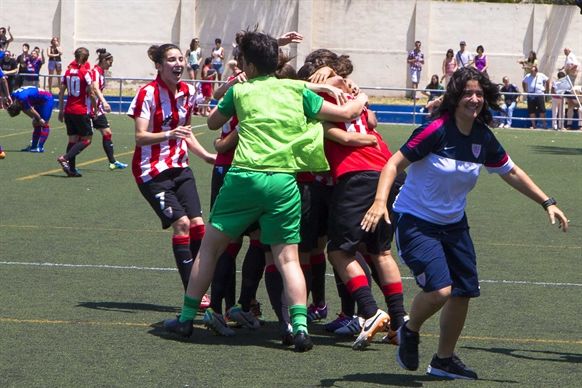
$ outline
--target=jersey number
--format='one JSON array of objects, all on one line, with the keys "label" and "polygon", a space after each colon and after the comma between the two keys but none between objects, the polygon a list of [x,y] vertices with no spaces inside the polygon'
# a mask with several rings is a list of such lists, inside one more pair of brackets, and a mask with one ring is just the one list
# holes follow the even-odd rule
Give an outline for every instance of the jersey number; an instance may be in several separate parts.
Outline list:
[{"label": "jersey number", "polygon": [[67,88],[69,92],[68,95],[77,97],[79,96],[81,91],[80,88],[81,81],[79,77],[77,76],[71,76],[67,77]]},{"label": "jersey number", "polygon": [[160,205],[160,209],[163,210],[165,209],[165,192],[161,192],[157,194],[156,193],[155,198],[159,200]]}]

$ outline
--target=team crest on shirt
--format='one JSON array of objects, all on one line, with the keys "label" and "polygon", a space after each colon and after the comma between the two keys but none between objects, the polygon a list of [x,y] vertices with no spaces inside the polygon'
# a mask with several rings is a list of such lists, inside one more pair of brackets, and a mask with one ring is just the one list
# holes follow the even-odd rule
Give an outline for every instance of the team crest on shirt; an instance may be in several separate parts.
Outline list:
[{"label": "team crest on shirt", "polygon": [[481,152],[481,150],[482,146],[479,144],[472,144],[472,152],[475,158],[478,158]]}]

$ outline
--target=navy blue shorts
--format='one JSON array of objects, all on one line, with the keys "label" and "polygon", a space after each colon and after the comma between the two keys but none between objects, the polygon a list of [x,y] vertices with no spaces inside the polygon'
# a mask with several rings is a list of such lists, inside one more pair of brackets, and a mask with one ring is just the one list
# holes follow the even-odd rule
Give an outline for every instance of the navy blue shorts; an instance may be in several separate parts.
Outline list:
[{"label": "navy blue shorts", "polygon": [[452,285],[452,296],[469,297],[476,297],[480,294],[476,263],[476,256],[467,221],[466,216],[459,222],[447,225],[434,224],[406,213],[400,214],[395,213],[396,221],[395,239],[400,257],[411,270],[418,285],[426,292],[432,292]]}]

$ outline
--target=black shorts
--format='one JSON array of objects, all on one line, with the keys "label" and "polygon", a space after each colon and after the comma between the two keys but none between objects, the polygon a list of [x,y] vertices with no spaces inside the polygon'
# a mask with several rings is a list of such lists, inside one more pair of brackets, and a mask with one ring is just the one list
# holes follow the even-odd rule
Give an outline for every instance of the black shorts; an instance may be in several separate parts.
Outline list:
[{"label": "black shorts", "polygon": [[105,129],[110,127],[110,126],[107,119],[105,114],[101,114],[91,118],[91,121],[94,129]]},{"label": "black shorts", "polygon": [[[340,250],[350,253],[355,253],[361,243],[365,244],[368,253],[375,254],[390,250],[394,231],[392,225],[387,223],[382,218],[374,232],[366,232],[362,230],[360,224],[364,216],[373,203],[375,198],[380,172],[372,171],[363,171],[343,175],[334,187],[330,212],[328,235],[329,240],[328,251]],[[391,213],[392,204],[406,175],[402,174],[396,178],[387,202],[387,207]]]},{"label": "black shorts", "polygon": [[545,113],[546,108],[545,107],[545,101],[544,96],[534,96],[532,97],[528,97],[527,100],[527,106],[528,114],[538,114]]},{"label": "black shorts", "polygon": [[79,136],[83,137],[88,136],[92,136],[93,132],[91,120],[88,115],[83,115],[69,114],[65,113],[64,118],[68,136]]},{"label": "black shorts", "polygon": [[333,186],[329,186],[317,181],[306,183],[299,183],[299,188],[301,195],[301,224],[300,229],[301,241],[299,245],[299,252],[309,252],[318,246],[318,238],[327,235],[329,211],[332,196]]},{"label": "black shorts", "polygon": [[164,171],[148,182],[137,185],[140,191],[144,197],[149,203],[161,220],[163,229],[169,228],[175,221],[184,216],[186,216],[190,219],[203,216],[195,179],[190,168],[173,168]]},{"label": "black shorts", "polygon": [[215,165],[213,168],[211,182],[211,190],[210,203],[211,209],[214,204],[216,197],[217,197],[221,187],[223,187],[224,179],[231,166],[229,165]]}]

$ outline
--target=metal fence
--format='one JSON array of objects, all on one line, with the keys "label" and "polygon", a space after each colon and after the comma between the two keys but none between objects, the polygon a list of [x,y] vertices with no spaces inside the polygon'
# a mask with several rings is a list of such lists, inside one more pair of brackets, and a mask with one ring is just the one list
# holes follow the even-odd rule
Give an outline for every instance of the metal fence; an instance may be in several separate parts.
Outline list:
[{"label": "metal fence", "polygon": [[[411,95],[413,98],[407,98],[406,103],[390,104],[377,104],[371,103],[370,108],[377,114],[379,123],[397,123],[419,125],[427,121],[431,115],[426,111],[424,101],[415,97],[425,92],[427,93],[435,90],[376,86],[364,86],[359,89],[368,92],[372,91],[376,94],[381,94],[392,95],[396,92],[401,92],[402,96]],[[552,113],[552,109],[546,109],[546,117],[536,119],[543,122],[546,127],[551,128],[553,123],[558,123],[558,128],[563,128],[565,122],[571,122],[572,127],[582,129],[582,122],[580,110],[581,103],[580,98],[576,93],[568,94],[540,94],[518,93],[503,93],[507,95],[516,95],[525,102],[528,96],[544,96],[546,103],[553,98],[559,101],[559,110]],[[107,77],[107,93],[106,98],[112,108],[112,113],[125,114],[138,88],[151,81],[151,78],[129,78]],[[513,127],[528,127],[532,119],[528,114],[526,108],[515,108],[512,120],[518,123]],[[53,77],[53,84],[58,85],[60,76],[40,75],[37,82],[41,88],[47,89],[49,77]],[[494,117],[495,122],[503,122],[508,116],[495,112]],[[225,81],[211,81],[191,80],[185,79],[186,83],[208,82],[220,85]],[[565,111],[569,105],[573,111],[566,117]],[[217,101],[212,101],[209,106],[214,106]]]}]

